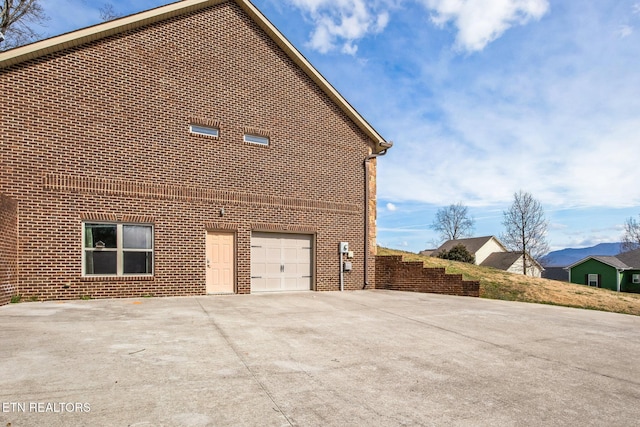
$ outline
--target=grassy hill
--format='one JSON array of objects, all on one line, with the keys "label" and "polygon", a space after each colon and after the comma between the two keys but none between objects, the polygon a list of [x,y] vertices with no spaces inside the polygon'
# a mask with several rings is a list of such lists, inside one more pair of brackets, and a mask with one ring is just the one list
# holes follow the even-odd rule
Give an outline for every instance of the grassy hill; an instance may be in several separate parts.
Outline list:
[{"label": "grassy hill", "polygon": [[545,279],[528,277],[495,269],[419,255],[413,253],[378,247],[378,255],[402,255],[405,261],[422,261],[426,267],[444,267],[447,273],[462,274],[465,280],[474,280],[480,282],[480,297],[485,298],[556,305],[637,315],[640,315],[640,294],[619,293],[604,289],[598,289],[590,287]]}]

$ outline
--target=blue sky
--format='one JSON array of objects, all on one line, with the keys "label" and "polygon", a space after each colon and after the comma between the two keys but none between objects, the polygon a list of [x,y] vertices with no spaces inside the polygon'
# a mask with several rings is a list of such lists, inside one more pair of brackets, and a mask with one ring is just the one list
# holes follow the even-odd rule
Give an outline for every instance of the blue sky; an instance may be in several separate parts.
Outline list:
[{"label": "blue sky", "polygon": [[[640,0],[253,0],[255,4],[373,126],[395,145],[378,163],[378,244],[416,252],[437,245],[437,235],[429,227],[438,208],[460,202],[467,205],[476,222],[475,236],[502,234],[502,212],[510,207],[515,191],[526,190],[541,202],[549,222],[548,240],[552,249],[587,246],[620,240],[624,219],[640,214]],[[98,9],[107,2],[82,0],[47,0],[42,2],[51,19],[43,33],[54,35],[100,22]],[[117,13],[128,14],[169,3],[161,0],[110,1]]]}]

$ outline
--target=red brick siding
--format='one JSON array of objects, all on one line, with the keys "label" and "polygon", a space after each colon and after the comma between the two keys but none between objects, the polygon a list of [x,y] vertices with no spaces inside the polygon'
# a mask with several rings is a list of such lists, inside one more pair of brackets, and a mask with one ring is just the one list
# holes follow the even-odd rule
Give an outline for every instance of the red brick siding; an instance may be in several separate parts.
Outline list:
[{"label": "red brick siding", "polygon": [[[19,293],[27,297],[56,298],[186,295],[205,293],[205,240],[207,228],[226,228],[236,232],[238,293],[250,292],[250,238],[252,230],[307,232],[315,235],[315,285],[318,291],[339,289],[338,241],[348,241],[355,252],[353,271],[345,276],[345,289],[361,289],[364,281],[364,158],[370,153],[371,141],[233,1],[193,13],[0,70],[0,105],[12,105],[0,119],[2,158],[0,191],[17,200],[20,212],[18,249],[20,260]],[[81,221],[103,218],[125,221],[150,220],[155,226],[155,273],[153,278],[103,280],[81,278]],[[191,121],[219,124],[220,135],[218,139],[189,135],[188,126]],[[270,147],[242,143],[245,128],[260,129],[270,134]],[[375,268],[372,256],[369,265],[369,278],[374,281]]]},{"label": "red brick siding", "polygon": [[460,274],[446,274],[444,268],[424,268],[423,262],[406,262],[402,260],[402,256],[376,256],[376,288],[393,290],[465,296],[479,297],[479,282],[473,281],[464,281]]},{"label": "red brick siding", "polygon": [[17,204],[15,200],[0,194],[0,296],[0,305],[8,304],[13,296],[17,295],[17,260],[17,247],[18,243],[17,228]]}]

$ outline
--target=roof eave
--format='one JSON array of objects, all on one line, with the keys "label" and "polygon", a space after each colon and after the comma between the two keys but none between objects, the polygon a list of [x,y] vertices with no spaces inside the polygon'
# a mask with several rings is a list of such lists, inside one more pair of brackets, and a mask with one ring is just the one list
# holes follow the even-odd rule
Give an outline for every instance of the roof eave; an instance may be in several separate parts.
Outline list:
[{"label": "roof eave", "polygon": [[568,271],[570,269],[587,261],[590,259],[596,259],[592,257],[594,256],[588,256],[584,258],[579,260],[568,266],[564,267],[564,269]]},{"label": "roof eave", "polygon": [[568,271],[570,269],[587,261],[591,259],[599,262],[613,268],[618,269],[627,270],[632,269],[634,268],[628,267],[622,267],[615,265],[611,264],[611,263],[604,260],[600,259],[596,256],[588,256],[566,267],[563,268]]}]

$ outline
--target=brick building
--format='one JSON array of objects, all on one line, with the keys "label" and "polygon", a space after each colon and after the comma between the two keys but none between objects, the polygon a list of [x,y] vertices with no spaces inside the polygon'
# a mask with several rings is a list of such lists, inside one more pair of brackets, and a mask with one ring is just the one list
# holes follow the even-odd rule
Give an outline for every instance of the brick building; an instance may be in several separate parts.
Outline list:
[{"label": "brick building", "polygon": [[379,135],[248,0],[186,0],[0,53],[0,106],[0,232],[0,304],[14,296],[43,299],[187,295],[287,290],[338,290],[340,286],[339,242],[350,242],[352,270],[343,274],[344,289],[358,289],[375,284],[375,158],[391,146]]}]

